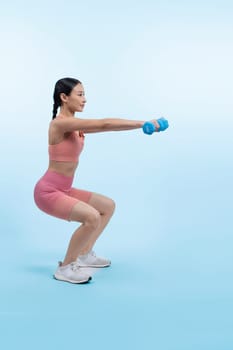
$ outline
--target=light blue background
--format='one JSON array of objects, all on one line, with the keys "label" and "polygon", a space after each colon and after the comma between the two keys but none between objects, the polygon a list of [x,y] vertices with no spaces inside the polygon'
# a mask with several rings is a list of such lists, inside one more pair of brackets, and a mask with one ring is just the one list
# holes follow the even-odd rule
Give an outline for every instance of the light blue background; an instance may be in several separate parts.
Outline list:
[{"label": "light blue background", "polygon": [[[218,350],[233,350],[232,215],[232,133],[233,29],[232,24],[233,6],[231,1],[136,1],[44,1],[39,2],[27,1],[9,1],[0,8],[1,64],[1,158],[2,164],[1,187],[1,282],[0,297],[1,347],[5,349],[64,349],[72,348],[101,349]],[[75,185],[108,195],[116,200],[117,208],[113,220],[96,246],[97,252],[112,258],[112,267],[95,274],[92,283],[86,286],[76,286],[55,281],[52,276],[58,260],[62,259],[71,234],[76,226],[45,215],[35,207],[32,196],[34,184],[47,168],[47,128],[51,118],[53,86],[57,79],[70,75],[81,80],[85,88],[88,102],[82,117],[116,117],[145,120],[165,116],[171,124],[167,132],[149,136],[143,135],[141,130],[118,133],[87,135],[85,149],[75,181]]]}]

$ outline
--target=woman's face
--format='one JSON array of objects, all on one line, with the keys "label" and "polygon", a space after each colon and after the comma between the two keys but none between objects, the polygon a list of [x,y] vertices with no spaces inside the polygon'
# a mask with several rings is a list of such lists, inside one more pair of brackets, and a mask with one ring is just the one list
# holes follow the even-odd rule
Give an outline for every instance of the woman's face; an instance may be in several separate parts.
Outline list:
[{"label": "woman's face", "polygon": [[71,95],[60,94],[62,95],[61,97],[63,104],[66,104],[68,109],[72,111],[73,112],[82,112],[84,108],[86,101],[84,89],[82,85],[83,84],[77,84],[72,90],[70,94]]}]

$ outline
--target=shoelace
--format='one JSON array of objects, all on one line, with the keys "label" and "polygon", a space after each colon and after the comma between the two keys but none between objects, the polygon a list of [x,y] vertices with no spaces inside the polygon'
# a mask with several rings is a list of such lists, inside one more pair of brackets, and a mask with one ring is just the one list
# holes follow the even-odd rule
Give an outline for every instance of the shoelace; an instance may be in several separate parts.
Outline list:
[{"label": "shoelace", "polygon": [[[72,271],[74,271],[81,270],[79,265],[77,261],[73,261],[75,262],[70,263]],[[59,263],[58,263],[61,268],[62,263],[60,260]]]},{"label": "shoelace", "polygon": [[80,267],[77,262],[73,262],[72,261],[71,266],[72,271],[76,271],[80,269]]}]

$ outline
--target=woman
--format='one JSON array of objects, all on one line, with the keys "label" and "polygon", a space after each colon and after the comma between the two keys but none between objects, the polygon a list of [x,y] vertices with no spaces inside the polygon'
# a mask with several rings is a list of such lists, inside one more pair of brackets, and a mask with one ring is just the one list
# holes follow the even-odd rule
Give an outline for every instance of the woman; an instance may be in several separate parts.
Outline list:
[{"label": "woman", "polygon": [[[110,260],[96,256],[93,250],[94,244],[108,223],[114,211],[115,205],[113,200],[102,195],[83,190],[77,189],[72,187],[73,177],[79,161],[79,157],[84,145],[85,133],[128,130],[140,128],[144,125],[145,121],[139,121],[119,119],[99,119],[87,120],[74,117],[76,112],[82,112],[85,106],[86,100],[83,85],[79,80],[71,78],[64,78],[56,82],[54,93],[54,98],[53,119],[50,124],[48,133],[49,149],[49,164],[48,169],[44,175],[35,186],[34,195],[35,202],[40,209],[50,215],[67,220],[81,223],[72,236],[63,262],[60,262],[58,267],[54,275],[56,279],[73,283],[85,283],[91,280],[91,276],[86,273],[84,267],[106,267],[111,264]],[[160,125],[156,120],[152,121],[156,131],[159,131]],[[56,114],[59,107],[59,115]]]}]

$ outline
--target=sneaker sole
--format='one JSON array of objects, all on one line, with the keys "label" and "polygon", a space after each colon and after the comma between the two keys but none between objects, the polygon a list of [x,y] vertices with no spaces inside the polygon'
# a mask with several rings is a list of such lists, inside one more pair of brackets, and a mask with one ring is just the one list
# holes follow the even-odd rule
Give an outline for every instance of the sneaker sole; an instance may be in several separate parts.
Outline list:
[{"label": "sneaker sole", "polygon": [[81,268],[86,268],[84,267],[89,268],[87,267],[94,268],[103,268],[111,266],[111,264],[101,265],[93,265],[95,264],[91,265],[87,265],[83,264],[84,265],[79,264],[81,265],[77,265]]},{"label": "sneaker sole", "polygon": [[65,278],[64,277],[64,276],[56,274],[54,274],[53,277],[57,280],[58,280],[71,283],[74,284],[85,284],[89,282],[92,278],[91,275],[88,279],[80,280],[81,281],[72,280]]}]

